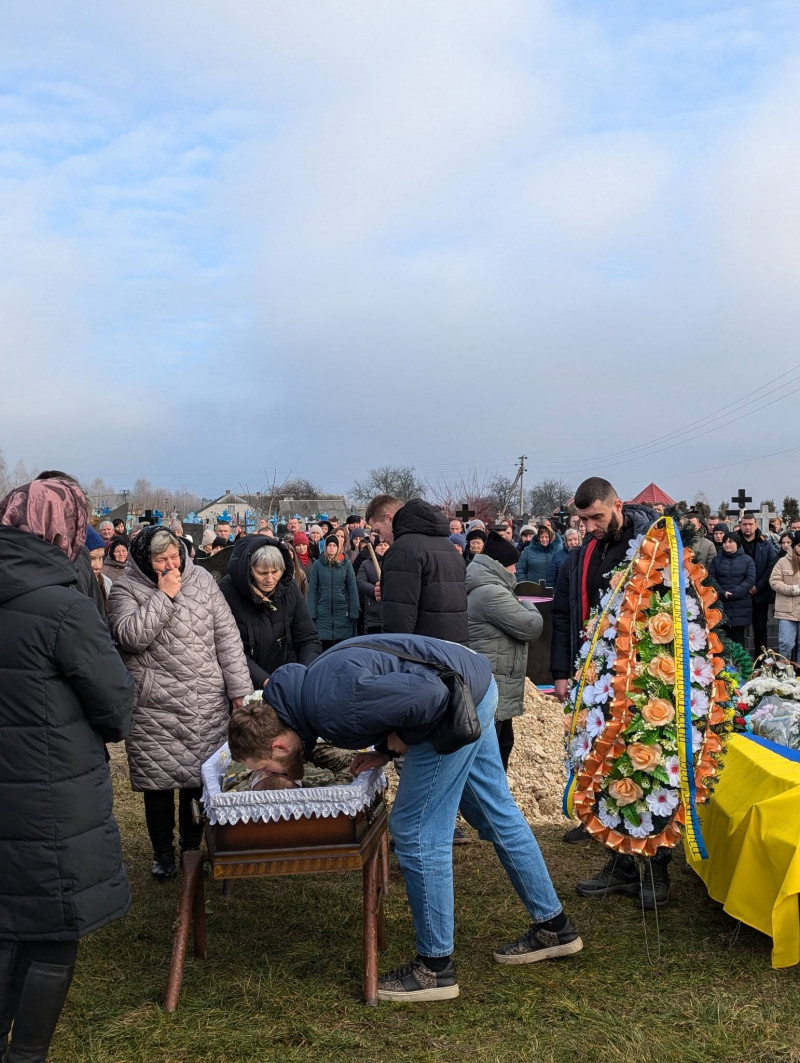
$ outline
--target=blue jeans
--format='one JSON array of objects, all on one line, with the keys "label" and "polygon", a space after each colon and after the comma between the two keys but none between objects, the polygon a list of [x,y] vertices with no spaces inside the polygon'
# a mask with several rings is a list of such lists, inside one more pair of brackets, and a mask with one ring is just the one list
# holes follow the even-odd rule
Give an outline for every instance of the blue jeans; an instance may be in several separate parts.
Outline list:
[{"label": "blue jeans", "polygon": [[477,707],[482,730],[479,740],[448,755],[437,754],[430,740],[411,747],[407,753],[390,819],[390,828],[395,844],[395,852],[404,877],[416,932],[418,953],[432,957],[449,956],[453,951],[454,908],[452,854],[452,837],[459,806],[465,819],[479,831],[480,838],[491,841],[515,889],[535,923],[545,922],[562,911],[533,832],[511,796],[500,755],[494,720],[498,691],[493,678],[489,690]]},{"label": "blue jeans", "polygon": [[779,619],[778,638],[778,648],[780,653],[791,661],[800,662],[800,621],[784,619]]}]

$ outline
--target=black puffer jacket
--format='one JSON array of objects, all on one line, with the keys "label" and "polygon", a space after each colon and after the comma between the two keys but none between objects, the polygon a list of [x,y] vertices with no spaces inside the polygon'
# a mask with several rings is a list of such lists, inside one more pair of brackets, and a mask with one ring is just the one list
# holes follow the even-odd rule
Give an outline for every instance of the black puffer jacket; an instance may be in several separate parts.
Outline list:
[{"label": "black puffer jacket", "polygon": [[[756,570],[752,560],[739,545],[736,553],[731,554],[722,549],[711,561],[708,568],[709,576],[716,588],[729,625],[733,627],[746,627],[752,623],[752,611],[753,599],[749,590],[756,585]],[[731,597],[727,598],[725,593],[730,593]]]},{"label": "black puffer jacket", "polygon": [[[227,574],[219,583],[219,588],[226,599],[236,621],[242,640],[251,678],[255,687],[260,689],[275,669],[286,663],[310,664],[323,650],[303,595],[293,576],[293,560],[287,546],[279,540],[263,536],[249,536],[238,541],[232,552]],[[286,568],[271,598],[274,609],[254,593],[250,576],[253,553],[265,545],[276,546],[282,554]]]},{"label": "black puffer jacket", "polygon": [[78,571],[62,551],[27,532],[5,526],[0,529],[0,834],[0,940],[74,940],[124,915],[131,900],[112,804],[112,790],[103,741],[120,742],[130,731],[135,688],[92,601],[78,590]]},{"label": "black puffer jacket", "polygon": [[[580,643],[580,634],[586,619],[583,615],[581,587],[584,561],[592,537],[587,535],[581,547],[568,552],[567,558],[559,569],[551,611],[552,627],[551,658],[551,672],[554,679],[565,679],[572,676]],[[619,540],[613,543],[598,543],[592,554],[599,556],[598,551],[605,551],[601,584],[601,593],[608,587],[608,581],[604,576],[625,558],[629,540],[645,533],[659,515],[648,506],[635,504],[623,506],[624,528]],[[590,608],[597,605],[597,601],[590,601]]]},{"label": "black puffer jacket", "polygon": [[466,571],[463,559],[449,540],[449,520],[442,512],[421,499],[412,499],[396,513],[393,523],[394,543],[383,557],[381,582],[382,624],[383,632],[415,634],[466,644],[469,640],[465,578]]}]

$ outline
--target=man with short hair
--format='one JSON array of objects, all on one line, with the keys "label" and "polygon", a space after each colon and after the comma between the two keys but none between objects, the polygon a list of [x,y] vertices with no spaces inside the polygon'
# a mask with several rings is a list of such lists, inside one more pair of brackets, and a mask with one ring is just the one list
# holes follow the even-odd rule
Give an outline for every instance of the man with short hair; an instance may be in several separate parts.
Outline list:
[{"label": "man with short hair", "polygon": [[299,532],[305,530],[299,519],[295,517],[287,519],[286,526],[286,536],[293,536]]},{"label": "man with short hair", "polygon": [[229,522],[219,520],[214,527],[215,536],[225,539],[226,541],[230,541],[231,537],[231,526]]},{"label": "man with short hair", "polygon": [[450,519],[450,534],[464,534],[464,526],[461,520],[457,518]]},{"label": "man with short hair", "polygon": [[371,501],[366,513],[367,522],[391,547],[383,558],[381,581],[376,586],[376,599],[382,602],[382,631],[423,635],[468,645],[467,599],[464,564],[449,540],[449,522],[443,512],[422,499],[413,499],[405,504],[393,496],[379,495]]},{"label": "man with short hair", "polygon": [[502,520],[491,529],[511,543],[513,540],[513,522],[509,520]]},{"label": "man with short hair", "polygon": [[[623,504],[612,484],[601,477],[591,477],[583,482],[576,491],[574,505],[586,528],[586,535],[581,547],[569,551],[559,570],[552,607],[551,671],[554,679],[556,698],[566,701],[585,622],[608,588],[611,571],[624,560],[631,540],[646,532],[658,516],[652,508],[643,505]],[[612,853],[601,871],[594,878],[578,882],[576,889],[582,897],[603,897],[616,892],[637,897],[644,908],[661,907],[668,902],[670,890],[668,865],[671,855],[669,849],[659,849],[649,864],[650,872],[643,877],[641,884],[634,859],[629,856]],[[566,842],[580,842],[587,839],[588,834],[581,824],[564,835]]]},{"label": "man with short hair", "polygon": [[753,608],[752,624],[754,641],[754,656],[758,656],[767,645],[767,631],[769,607],[774,600],[774,593],[770,586],[769,579],[773,568],[777,560],[777,553],[773,544],[763,536],[752,513],[746,511],[740,522],[740,535],[744,552],[753,560],[756,572],[756,583],[750,590]]},{"label": "man with short hair", "polygon": [[108,543],[114,535],[114,526],[112,522],[108,520],[103,520],[98,527],[98,532],[105,542]]},{"label": "man with short hair", "polygon": [[[397,858],[403,874],[415,927],[417,956],[409,963],[379,977],[380,1000],[421,1002],[454,998],[460,994],[452,956],[454,921],[452,833],[459,807],[483,838],[492,842],[512,884],[534,924],[514,941],[493,950],[497,963],[517,965],[573,955],[583,948],[578,932],[564,912],[531,829],[511,797],[500,756],[494,721],[498,690],[487,658],[454,643],[411,635],[370,635],[351,639],[329,650],[310,665],[288,664],[276,669],[265,687],[262,713],[276,724],[270,755],[245,766],[279,774],[296,774],[303,749],[310,751],[319,736],[339,747],[374,750],[356,754],[351,768],[355,774],[384,765],[393,754],[405,754],[405,764],[389,819]],[[442,738],[453,736],[449,690],[441,677],[442,670],[461,674],[476,705],[482,732],[475,742],[455,745],[446,755],[437,751]],[[445,533],[441,542],[464,569]],[[444,532],[449,523],[441,514]]]}]

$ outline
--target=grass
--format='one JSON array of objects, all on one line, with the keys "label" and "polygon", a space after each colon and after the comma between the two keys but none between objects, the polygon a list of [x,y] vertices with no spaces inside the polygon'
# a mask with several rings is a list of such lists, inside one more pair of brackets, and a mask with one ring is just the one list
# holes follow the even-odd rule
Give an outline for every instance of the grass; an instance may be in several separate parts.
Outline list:
[{"label": "grass", "polygon": [[[560,843],[560,828],[536,831],[557,889],[585,939],[584,951],[570,960],[517,967],[493,964],[491,947],[525,930],[527,919],[490,846],[479,842],[456,848],[456,954],[462,996],[456,1001],[425,1005],[381,1005],[375,1010],[361,1004],[360,875],[355,873],[239,881],[231,898],[222,898],[217,884],[207,884],[209,959],[187,961],[179,1010],[168,1016],[160,1008],[169,962],[178,891],[177,883],[158,885],[149,877],[149,854],[140,795],[132,795],[116,763],[117,807],[134,899],[129,916],[81,942],[76,978],[50,1054],[54,1063],[225,1063],[232,1060],[285,1063],[417,1063],[504,1063],[511,1060],[582,1063],[707,1063],[800,1061],[798,969],[775,971],[770,966],[770,940],[744,926],[734,940],[735,924],[714,904],[678,852],[672,865],[673,901],[660,915],[661,956],[652,912],[647,919],[648,958],[641,913],[629,898],[585,902],[574,893],[574,881],[595,871],[604,857],[597,845],[570,847]],[[392,857],[392,888],[387,908],[389,945],[381,957],[381,971],[398,965],[414,955],[413,931],[399,872]]]}]

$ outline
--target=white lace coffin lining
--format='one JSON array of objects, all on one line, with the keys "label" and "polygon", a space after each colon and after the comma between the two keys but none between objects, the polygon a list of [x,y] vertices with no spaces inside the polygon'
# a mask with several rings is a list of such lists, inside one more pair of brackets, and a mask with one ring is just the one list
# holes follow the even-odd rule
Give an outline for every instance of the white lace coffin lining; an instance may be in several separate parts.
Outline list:
[{"label": "white lace coffin lining", "polygon": [[371,805],[376,795],[380,794],[387,784],[383,770],[377,768],[363,773],[355,778],[350,784],[287,790],[265,791],[221,792],[221,778],[231,759],[227,743],[204,763],[202,770],[203,784],[202,798],[209,823],[231,825],[241,822],[260,821],[264,822],[319,817],[327,818],[341,815],[353,816]]}]

